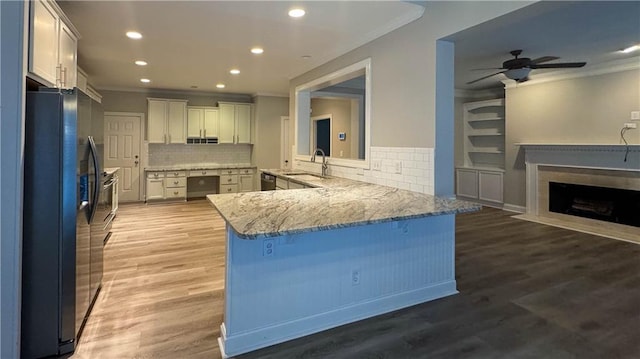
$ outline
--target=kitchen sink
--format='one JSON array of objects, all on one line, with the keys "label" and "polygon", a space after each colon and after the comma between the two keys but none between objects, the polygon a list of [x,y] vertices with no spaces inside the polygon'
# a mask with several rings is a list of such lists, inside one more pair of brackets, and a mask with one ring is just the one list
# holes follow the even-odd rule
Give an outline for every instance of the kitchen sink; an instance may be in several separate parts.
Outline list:
[{"label": "kitchen sink", "polygon": [[303,181],[316,180],[320,179],[324,179],[328,178],[323,176],[314,174],[306,173],[297,173],[299,174],[295,174],[287,175],[295,179],[297,179]]}]

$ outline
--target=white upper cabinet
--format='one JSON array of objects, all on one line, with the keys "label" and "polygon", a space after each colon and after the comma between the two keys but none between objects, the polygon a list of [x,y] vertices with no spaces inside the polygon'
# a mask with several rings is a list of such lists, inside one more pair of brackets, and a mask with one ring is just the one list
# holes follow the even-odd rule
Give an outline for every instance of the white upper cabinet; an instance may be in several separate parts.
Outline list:
[{"label": "white upper cabinet", "polygon": [[148,119],[147,136],[149,143],[162,143],[166,144],[175,143],[186,143],[186,132],[187,100],[154,99],[148,98]]},{"label": "white upper cabinet", "polygon": [[219,143],[226,143],[247,144],[251,144],[251,104],[239,103],[227,103],[219,102],[220,115],[219,138]]},{"label": "white upper cabinet", "polygon": [[210,107],[188,107],[187,124],[187,138],[213,138],[218,137],[219,119],[218,108]]},{"label": "white upper cabinet", "polygon": [[39,81],[48,82],[48,85],[63,88],[72,88],[76,86],[77,78],[77,43],[79,34],[55,2],[46,0],[36,0],[30,2],[29,57],[29,72],[37,77]]}]

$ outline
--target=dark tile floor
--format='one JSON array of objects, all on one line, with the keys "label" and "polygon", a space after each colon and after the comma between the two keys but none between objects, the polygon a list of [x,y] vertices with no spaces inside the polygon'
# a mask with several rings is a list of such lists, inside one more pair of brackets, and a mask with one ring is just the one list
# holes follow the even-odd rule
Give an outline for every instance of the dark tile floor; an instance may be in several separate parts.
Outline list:
[{"label": "dark tile floor", "polygon": [[510,218],[512,213],[486,208],[479,212],[457,216],[456,275],[459,294],[350,324],[250,353],[240,357],[247,358],[640,358],[640,245],[585,234]]}]

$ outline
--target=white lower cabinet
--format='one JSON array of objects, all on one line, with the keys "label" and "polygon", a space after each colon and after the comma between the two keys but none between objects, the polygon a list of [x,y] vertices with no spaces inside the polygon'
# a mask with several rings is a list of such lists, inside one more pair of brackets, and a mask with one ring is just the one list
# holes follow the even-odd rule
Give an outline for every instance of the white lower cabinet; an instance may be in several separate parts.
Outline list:
[{"label": "white lower cabinet", "polygon": [[159,179],[147,178],[146,185],[146,200],[160,200],[164,199],[164,179]]},{"label": "white lower cabinet", "polygon": [[475,199],[484,202],[488,202],[496,204],[503,204],[503,172],[499,170],[483,169],[465,168],[456,168],[456,192],[457,196],[469,199]]}]

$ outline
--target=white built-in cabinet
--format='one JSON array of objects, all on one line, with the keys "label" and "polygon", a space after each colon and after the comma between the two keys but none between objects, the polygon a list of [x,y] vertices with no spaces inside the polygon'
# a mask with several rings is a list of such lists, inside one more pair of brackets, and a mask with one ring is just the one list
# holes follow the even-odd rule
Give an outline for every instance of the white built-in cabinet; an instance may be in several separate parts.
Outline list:
[{"label": "white built-in cabinet", "polygon": [[35,76],[37,80],[47,82],[51,86],[62,88],[74,88],[77,84],[77,45],[79,34],[57,4],[53,1],[45,0],[35,0],[30,2],[29,54],[28,63],[28,69],[30,74]]},{"label": "white built-in cabinet", "polygon": [[251,120],[252,104],[238,103],[218,102],[219,112],[219,130],[218,143],[251,144]]},{"label": "white built-in cabinet", "polygon": [[186,143],[187,100],[160,99],[148,98],[148,115],[147,138],[150,143],[173,144],[182,144]]},{"label": "white built-in cabinet", "polygon": [[474,199],[484,203],[489,203],[497,205],[503,203],[503,177],[505,165],[505,107],[504,98],[471,102],[463,104],[464,147],[464,165],[456,169],[456,194],[467,199]]},{"label": "white built-in cabinet", "polygon": [[219,109],[214,107],[187,107],[187,138],[198,138],[202,139],[209,138],[214,138],[218,137],[219,121]]}]

